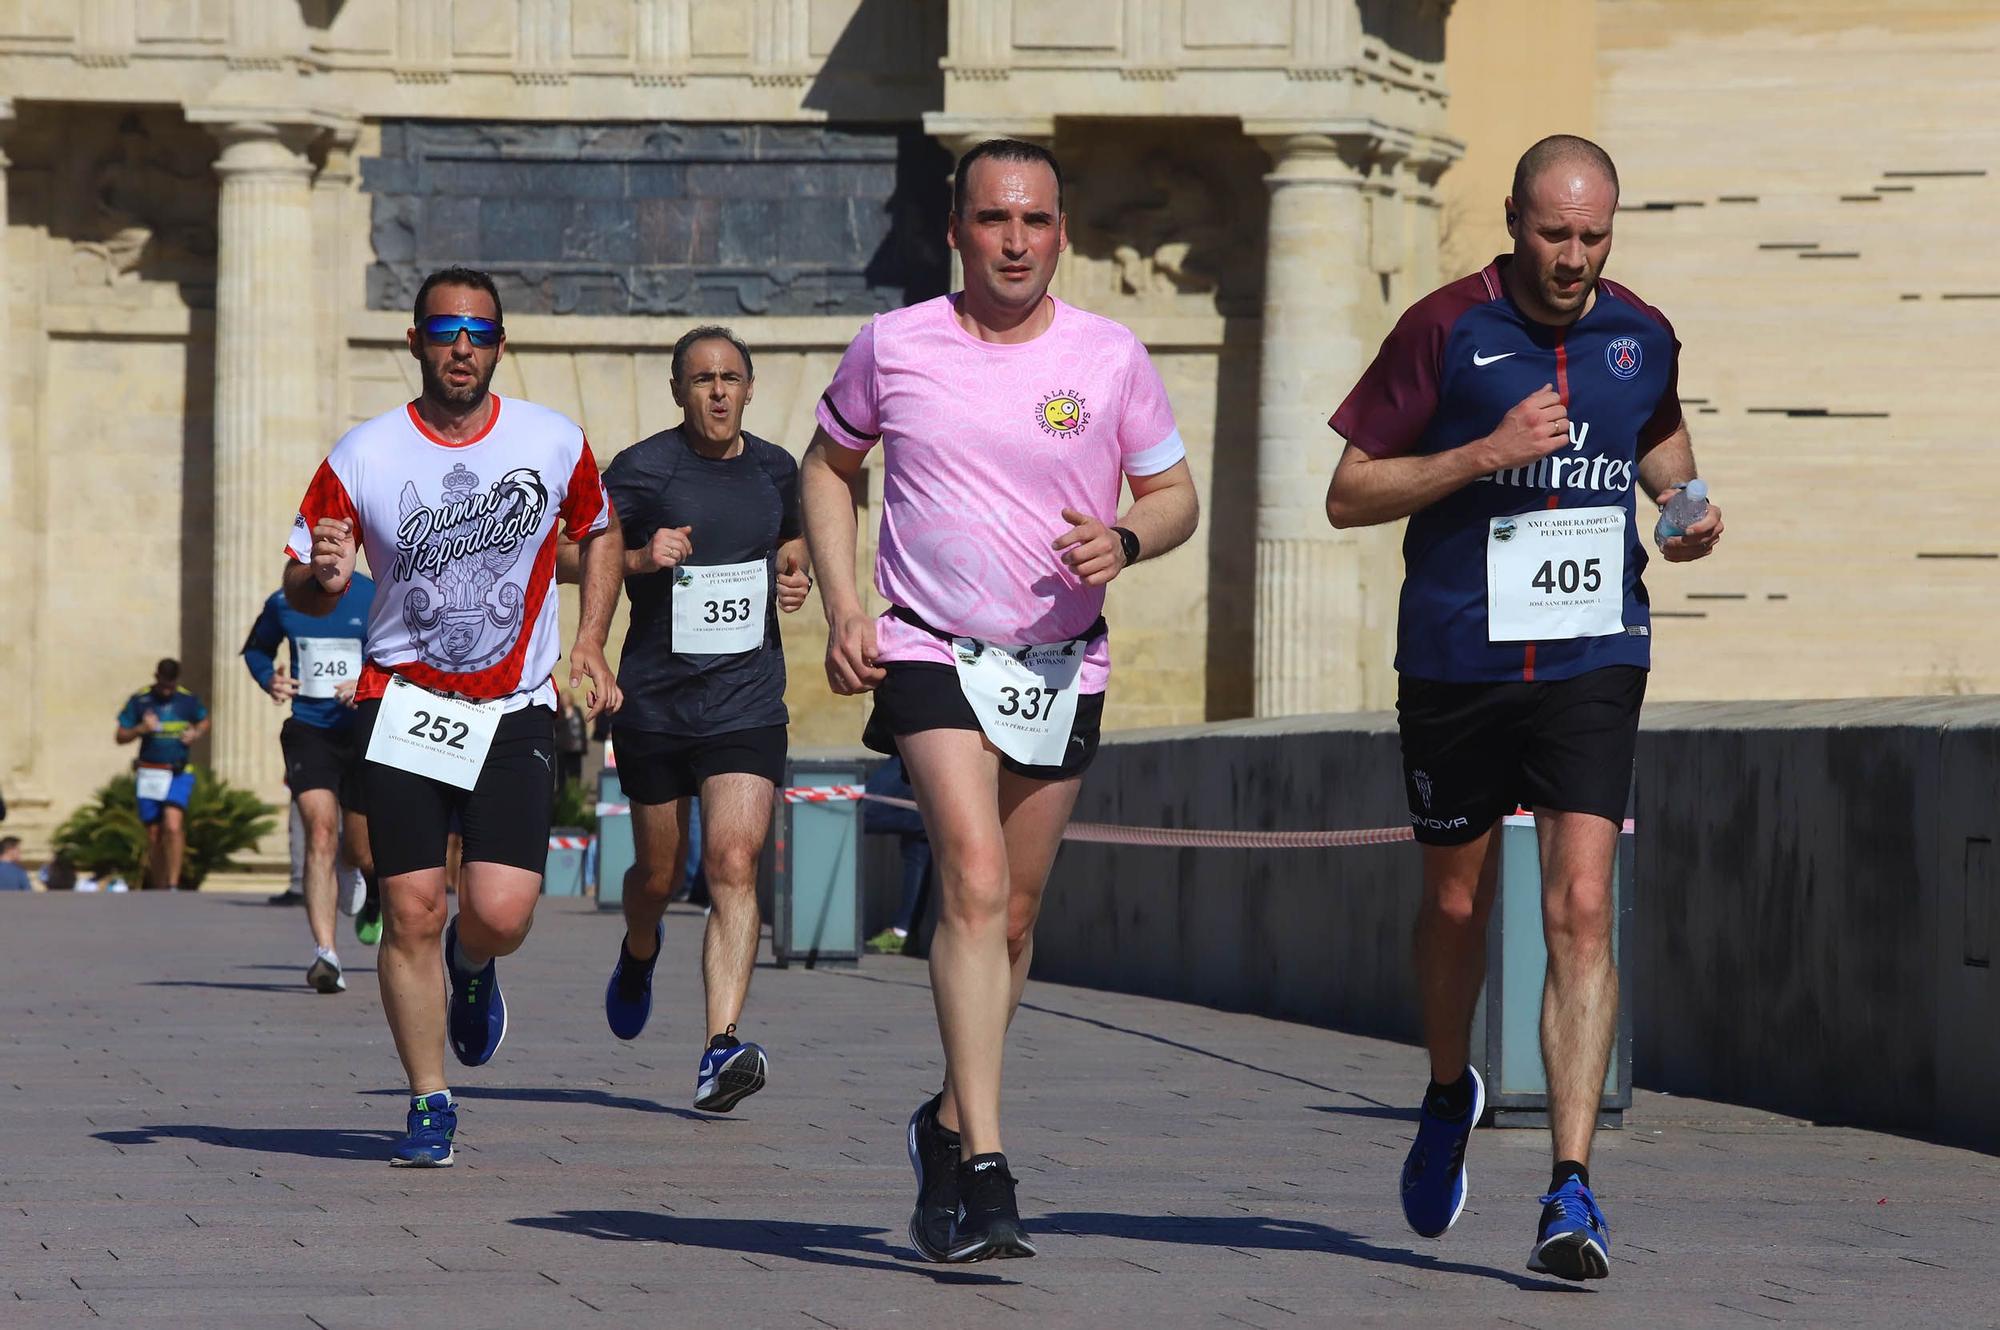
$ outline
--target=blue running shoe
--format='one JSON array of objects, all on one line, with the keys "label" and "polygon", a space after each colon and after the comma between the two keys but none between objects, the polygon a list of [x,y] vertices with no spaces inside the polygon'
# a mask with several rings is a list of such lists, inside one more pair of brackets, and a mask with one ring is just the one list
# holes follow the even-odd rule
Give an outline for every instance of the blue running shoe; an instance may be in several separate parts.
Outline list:
[{"label": "blue running shoe", "polygon": [[455,915],[444,933],[443,952],[451,989],[448,1017],[449,1041],[459,1061],[466,1066],[480,1066],[490,1060],[504,1041],[507,1025],[506,1007],[497,979],[495,962],[491,960],[478,972],[469,974],[458,969],[452,960],[456,951],[457,919]]},{"label": "blue running shoe", "polygon": [[1472,1129],[1484,1113],[1484,1086],[1477,1072],[1467,1067],[1473,1093],[1472,1107],[1464,1117],[1448,1121],[1433,1115],[1427,1102],[1421,1111],[1417,1133],[1401,1173],[1401,1197],[1405,1218],[1413,1230],[1424,1237],[1439,1237],[1455,1223],[1464,1208],[1468,1192],[1464,1156]]},{"label": "blue running shoe", "polygon": [[453,1144],[457,1122],[456,1107],[447,1090],[412,1098],[407,1118],[407,1135],[397,1146],[389,1163],[399,1167],[449,1167],[454,1163]]},{"label": "blue running shoe", "polygon": [[1591,1191],[1574,1173],[1557,1191],[1539,1198],[1543,1205],[1538,1239],[1527,1262],[1527,1270],[1576,1281],[1608,1277],[1609,1226]]},{"label": "blue running shoe", "polygon": [[765,1086],[768,1070],[768,1060],[764,1050],[754,1043],[741,1043],[734,1036],[734,1024],[725,1033],[713,1037],[700,1062],[694,1108],[710,1112],[728,1112],[741,1101]]},{"label": "blue running shoe", "polygon": [[619,959],[608,981],[605,993],[605,1012],[611,1031],[622,1040],[634,1040],[646,1027],[652,1004],[652,976],[663,942],[663,924],[656,924],[654,956],[643,961],[632,958],[621,936]]}]

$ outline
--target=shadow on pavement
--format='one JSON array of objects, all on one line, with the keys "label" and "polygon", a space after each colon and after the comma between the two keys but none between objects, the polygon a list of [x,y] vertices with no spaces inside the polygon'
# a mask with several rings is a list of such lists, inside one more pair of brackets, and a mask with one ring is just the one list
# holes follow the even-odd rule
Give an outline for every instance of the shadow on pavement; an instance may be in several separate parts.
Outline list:
[{"label": "shadow on pavement", "polygon": [[395,1132],[340,1129],[230,1127],[192,1124],[163,1124],[129,1130],[97,1132],[93,1138],[121,1146],[146,1146],[169,1140],[184,1140],[254,1152],[303,1156],[311,1158],[365,1160],[383,1164],[400,1136]]},{"label": "shadow on pavement", "polygon": [[[558,1104],[664,1114],[695,1122],[716,1123],[740,1121],[727,1115],[708,1114],[643,1098],[615,1094],[603,1090],[565,1087],[514,1087],[454,1086],[451,1091],[455,1100],[485,1100]],[[378,1096],[407,1097],[408,1090],[393,1088],[363,1090],[358,1093]]]},{"label": "shadow on pavement", "polygon": [[918,1274],[946,1284],[1004,1285],[1013,1282],[998,1276],[937,1267],[918,1259],[911,1250],[889,1245],[882,1237],[886,1229],[799,1221],[684,1217],[672,1214],[629,1210],[571,1210],[544,1217],[522,1217],[509,1221],[519,1226],[616,1242],[668,1243],[751,1256],[762,1254],[842,1267]]},{"label": "shadow on pavement", "polygon": [[308,996],[324,996],[301,980],[292,983],[224,982],[201,980],[160,980],[144,981],[138,986],[155,987],[196,988],[259,992],[273,992],[296,993]]},{"label": "shadow on pavement", "polygon": [[1579,1287],[1554,1280],[1483,1266],[1437,1259],[1417,1252],[1376,1245],[1349,1233],[1321,1224],[1256,1216],[1149,1216],[1095,1212],[1051,1213],[1029,1223],[1052,1231],[1154,1243],[1175,1243],[1256,1250],[1315,1252],[1420,1270],[1494,1279],[1528,1291],[1566,1293],[1583,1292]]},{"label": "shadow on pavement", "polygon": [[1346,1116],[1412,1122],[1416,1122],[1420,1115],[1419,1109],[1380,1104],[1372,1101],[1363,1105],[1308,1105],[1310,1111]]}]

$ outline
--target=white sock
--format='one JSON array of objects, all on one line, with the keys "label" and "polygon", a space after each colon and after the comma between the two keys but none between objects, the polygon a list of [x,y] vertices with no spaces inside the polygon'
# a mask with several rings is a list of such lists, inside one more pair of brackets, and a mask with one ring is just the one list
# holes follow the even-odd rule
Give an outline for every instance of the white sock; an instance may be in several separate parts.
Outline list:
[{"label": "white sock", "polygon": [[333,948],[316,946],[315,950],[316,958],[327,960],[338,968],[339,964],[337,953]]}]

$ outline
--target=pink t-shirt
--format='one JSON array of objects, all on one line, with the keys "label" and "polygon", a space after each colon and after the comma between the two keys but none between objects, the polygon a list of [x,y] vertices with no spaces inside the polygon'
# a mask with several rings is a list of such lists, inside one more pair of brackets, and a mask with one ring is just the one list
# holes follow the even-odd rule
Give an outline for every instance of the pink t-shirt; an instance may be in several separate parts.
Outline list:
[{"label": "pink t-shirt", "polygon": [[[1051,325],[1031,342],[1015,344],[984,343],[962,329],[949,296],[877,316],[851,343],[817,409],[817,420],[833,440],[858,452],[884,445],[885,481],[875,583],[880,594],[945,632],[1006,645],[1054,643],[1084,634],[1102,612],[1105,588],[1083,586],[1051,544],[1071,525],[1061,515],[1065,506],[1115,524],[1123,476],[1157,475],[1186,455],[1162,381],[1141,342],[1125,326],[1055,300]],[[886,614],[877,623],[878,660],[953,663],[948,643]],[[1109,675],[1108,643],[1101,636],[1090,644],[1077,686],[1085,693],[1103,692]]]}]

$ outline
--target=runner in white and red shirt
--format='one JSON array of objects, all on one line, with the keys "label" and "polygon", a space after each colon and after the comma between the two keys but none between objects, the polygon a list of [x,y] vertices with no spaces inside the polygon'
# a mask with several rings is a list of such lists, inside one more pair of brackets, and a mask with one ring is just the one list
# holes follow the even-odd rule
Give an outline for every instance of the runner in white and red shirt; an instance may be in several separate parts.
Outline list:
[{"label": "runner in white and red shirt", "polygon": [[[1049,870],[1097,740],[1110,667],[1103,588],[1130,563],[1180,546],[1197,524],[1197,494],[1163,385],[1143,346],[1124,326],[1057,301],[1046,293],[1066,240],[1059,164],[1043,147],[1001,139],[972,148],[959,163],[948,239],[964,258],[965,290],[879,317],[853,340],[818,408],[819,430],[801,468],[805,526],[830,626],[827,672],[836,693],[876,695],[864,742],[904,757],[938,861],[943,898],[930,966],[946,1060],[945,1088],[911,1115],[908,1146],[919,1184],[910,1237],[924,1257],[945,1262],[1032,1255],[999,1136],[1004,1035],[1028,975],[1033,929]],[[878,619],[865,614],[856,583],[855,480],[874,445],[883,446],[885,487],[875,586],[893,608]],[[1119,517],[1121,479],[1134,500]]]},{"label": "runner in white and red shirt", "polygon": [[[602,651],[620,583],[621,538],[587,441],[578,425],[556,412],[488,390],[505,344],[498,293],[486,273],[451,267],[429,276],[418,293],[408,344],[422,371],[423,396],[347,432],[314,476],[294,525],[284,583],[287,599],[305,613],[323,613],[338,601],[364,548],[377,588],[369,618],[358,697],[357,746],[364,754],[362,793],[383,896],[386,925],[379,962],[384,1007],[413,1092],[407,1133],[390,1162],[410,1166],[449,1166],[457,1113],[443,1074],[446,1035],[461,1063],[481,1066],[498,1049],[508,1022],[493,962],[517,949],[528,932],[545,862],[553,792],[555,668],[560,651],[555,575],[558,534],[582,545],[582,612],[571,659],[571,687],[590,676],[592,715],[617,708],[621,697]],[[464,871],[459,916],[446,925],[445,846],[454,816],[462,826]],[[441,953],[452,988],[448,1009],[437,978]]]}]

